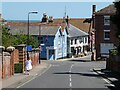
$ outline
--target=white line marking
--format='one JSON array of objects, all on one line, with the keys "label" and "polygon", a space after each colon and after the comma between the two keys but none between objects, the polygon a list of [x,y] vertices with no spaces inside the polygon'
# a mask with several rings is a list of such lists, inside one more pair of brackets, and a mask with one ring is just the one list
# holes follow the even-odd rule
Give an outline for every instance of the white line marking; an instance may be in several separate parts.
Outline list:
[{"label": "white line marking", "polygon": [[108,80],[104,78],[103,79],[104,81],[110,84],[111,82]]},{"label": "white line marking", "polygon": [[[15,88],[19,88],[31,81],[37,77],[33,77],[33,78],[20,85]],[[40,76],[46,72],[51,66],[51,64],[48,68],[39,75]]]},{"label": "white line marking", "polygon": [[70,83],[72,81],[70,77]]},{"label": "white line marking", "polygon": [[68,76],[71,78],[71,75]]},{"label": "white line marking", "polygon": [[70,68],[69,72],[71,72],[72,68],[74,65],[72,64]]},{"label": "white line marking", "polygon": [[70,87],[72,87],[72,82],[70,82]]}]

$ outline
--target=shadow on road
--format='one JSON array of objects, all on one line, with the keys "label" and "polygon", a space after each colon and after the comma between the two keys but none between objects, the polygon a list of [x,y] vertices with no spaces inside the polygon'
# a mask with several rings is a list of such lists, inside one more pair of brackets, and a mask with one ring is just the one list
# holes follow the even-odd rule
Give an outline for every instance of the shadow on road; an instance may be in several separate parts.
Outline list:
[{"label": "shadow on road", "polygon": [[70,60],[68,61],[80,62],[90,62],[90,60],[80,60],[72,59],[74,60]]},{"label": "shadow on road", "polygon": [[55,74],[61,75],[70,74],[74,74],[82,76],[93,77],[102,77],[100,75],[87,73],[80,73],[68,72],[55,72],[57,73],[52,73]]},{"label": "shadow on road", "polygon": [[[113,71],[109,71],[105,69],[100,69],[102,70],[96,70],[101,72],[105,74],[100,75],[99,73],[99,75],[107,79],[109,79],[109,80],[111,83],[112,84],[115,86],[106,86],[111,90],[120,90],[120,73],[115,72]],[[116,80],[112,80],[109,78],[116,78]]]}]

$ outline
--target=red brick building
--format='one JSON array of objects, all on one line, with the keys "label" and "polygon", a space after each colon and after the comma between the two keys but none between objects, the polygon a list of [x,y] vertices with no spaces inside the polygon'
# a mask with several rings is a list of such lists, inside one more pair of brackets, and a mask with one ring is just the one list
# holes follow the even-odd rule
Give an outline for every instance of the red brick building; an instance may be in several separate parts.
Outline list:
[{"label": "red brick building", "polygon": [[118,45],[117,38],[116,40],[115,33],[116,31],[115,26],[110,19],[111,16],[115,14],[116,10],[113,4],[111,5],[110,5],[100,10],[95,13],[95,31],[96,29],[95,35],[96,41],[95,39],[96,54],[96,60],[100,58],[101,57],[105,57],[109,55],[109,49],[112,49]]}]

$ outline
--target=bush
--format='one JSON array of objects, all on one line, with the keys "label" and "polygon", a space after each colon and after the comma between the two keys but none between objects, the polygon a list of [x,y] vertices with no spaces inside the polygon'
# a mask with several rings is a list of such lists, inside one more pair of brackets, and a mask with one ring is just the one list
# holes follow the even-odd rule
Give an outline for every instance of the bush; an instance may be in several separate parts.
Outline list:
[{"label": "bush", "polygon": [[111,55],[118,55],[119,54],[117,49],[112,49],[111,51],[110,49]]},{"label": "bush", "polygon": [[14,64],[14,72],[17,73],[23,73],[23,63],[18,63]]}]

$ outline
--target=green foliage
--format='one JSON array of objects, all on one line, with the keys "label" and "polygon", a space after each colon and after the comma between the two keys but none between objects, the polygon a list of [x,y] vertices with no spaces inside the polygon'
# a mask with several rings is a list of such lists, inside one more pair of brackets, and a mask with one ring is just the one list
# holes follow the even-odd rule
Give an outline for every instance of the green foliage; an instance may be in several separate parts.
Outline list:
[{"label": "green foliage", "polygon": [[17,63],[15,64],[14,65],[14,73],[23,73],[23,63]]},{"label": "green foliage", "polygon": [[[9,29],[5,26],[2,26],[2,42],[3,46],[7,47],[10,46],[14,46],[22,44],[26,44],[27,42],[27,35],[23,34],[11,35],[13,34],[9,33]],[[30,43],[28,44],[32,45],[33,49],[34,48],[38,47],[39,43],[38,44],[38,40],[31,36],[29,36],[29,41]]]},{"label": "green foliage", "polygon": [[114,55],[118,55],[118,50],[117,49],[113,49],[109,51],[112,53],[110,54]]}]

